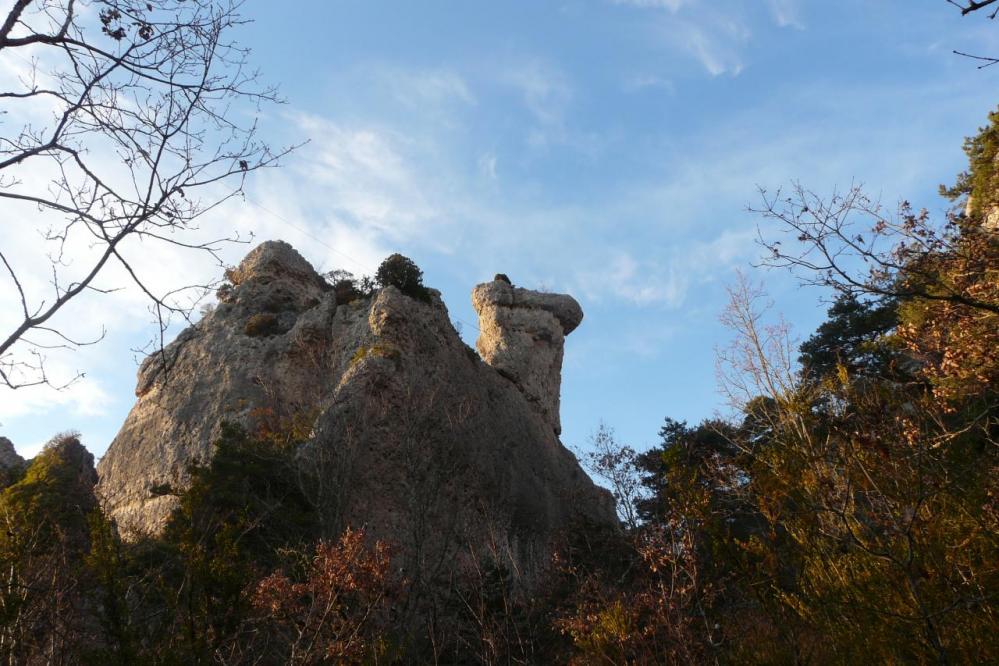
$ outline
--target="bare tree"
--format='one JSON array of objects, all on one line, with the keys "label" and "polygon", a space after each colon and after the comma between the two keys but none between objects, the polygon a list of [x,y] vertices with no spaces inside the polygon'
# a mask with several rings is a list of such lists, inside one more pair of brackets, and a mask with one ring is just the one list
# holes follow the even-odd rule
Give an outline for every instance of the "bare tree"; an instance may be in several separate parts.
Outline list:
[{"label": "bare tree", "polygon": [[[945,0],[950,4],[960,9],[962,17],[987,8],[995,4],[998,0]],[[952,53],[982,62],[978,67],[980,69],[999,63],[999,58],[989,56],[975,55],[962,51],[954,50]],[[995,19],[999,13],[999,5],[997,5],[988,12],[982,12],[989,19]]]},{"label": "bare tree", "polygon": [[[998,0],[963,0],[959,2],[956,0],[947,0],[948,3],[960,8],[962,16],[978,11],[995,4]],[[989,14],[989,19],[994,19],[999,13],[999,6]]]},{"label": "bare tree", "polygon": [[[159,344],[172,316],[188,318],[207,285],[158,290],[135,270],[139,253],[167,244],[217,257],[222,243],[239,237],[228,233],[208,241],[197,235],[196,219],[241,191],[248,172],[275,165],[291,148],[273,151],[257,137],[256,111],[264,104],[280,102],[275,89],[259,85],[257,72],[248,67],[249,51],[230,39],[230,31],[248,21],[240,14],[242,0],[16,0],[0,26],[0,73],[20,71],[0,94],[0,190],[7,225],[24,234],[29,228],[40,232],[48,256],[17,256],[9,229],[0,245],[0,271],[7,283],[2,288],[19,300],[19,321],[0,333],[0,382],[10,388],[51,383],[45,371],[44,350],[92,344],[103,337],[104,330],[92,332],[88,340],[55,318],[65,305],[86,292],[107,293],[115,288],[100,283],[97,278],[117,263],[134,286],[148,298],[159,329]],[[27,276],[38,274],[47,260],[50,277],[46,296],[29,287]]]},{"label": "bare tree", "polygon": [[794,390],[798,382],[795,354],[796,345],[789,324],[780,316],[769,316],[774,304],[760,283],[754,283],[739,271],[735,283],[727,288],[729,302],[719,318],[724,327],[735,334],[728,346],[716,350],[716,376],[720,390],[734,410],[742,412],[748,404],[759,396],[776,402]]},{"label": "bare tree", "polygon": [[575,451],[580,462],[589,473],[605,481],[609,486],[615,500],[618,517],[625,526],[632,530],[639,526],[639,518],[636,508],[636,501],[643,499],[644,495],[637,463],[638,454],[632,447],[618,442],[613,428],[601,422],[596,432],[589,437],[589,448]]},{"label": "bare tree", "polygon": [[926,210],[915,211],[908,202],[902,202],[896,210],[891,210],[866,194],[860,186],[852,186],[845,194],[835,193],[827,200],[796,183],[788,191],[778,190],[772,194],[761,188],[762,207],[749,210],[777,223],[776,230],[766,236],[761,229],[757,240],[770,254],[763,262],[768,266],[789,269],[805,284],[827,287],[855,297],[886,297],[948,302],[995,314],[999,312],[999,306],[963,283],[945,278],[941,273],[941,258],[962,262],[965,272],[982,274],[990,268],[991,254],[982,249],[994,245],[995,231],[984,225],[968,223],[959,215],[950,215],[944,224],[935,224]]}]

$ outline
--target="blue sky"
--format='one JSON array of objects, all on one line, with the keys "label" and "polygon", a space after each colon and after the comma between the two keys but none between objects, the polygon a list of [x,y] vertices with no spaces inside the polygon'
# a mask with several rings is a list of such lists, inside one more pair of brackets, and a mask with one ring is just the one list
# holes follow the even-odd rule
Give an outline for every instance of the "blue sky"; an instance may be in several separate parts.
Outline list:
[{"label": "blue sky", "polygon": [[[665,415],[697,421],[722,407],[714,379],[714,349],[728,339],[718,320],[733,273],[761,256],[753,240],[760,220],[745,210],[757,200],[756,186],[776,187],[797,179],[821,194],[859,181],[890,204],[905,198],[938,214],[947,206],[934,192],[963,168],[962,142],[995,106],[999,68],[980,71],[951,50],[999,54],[999,29],[981,16],[963,17],[943,0],[749,0],[597,0],[553,2],[252,2],[244,10],[255,22],[239,33],[266,80],[279,84],[288,104],[266,110],[262,126],[276,144],[310,140],[279,169],[253,175],[246,203],[235,202],[203,222],[207,232],[234,228],[289,241],[319,268],[372,272],[381,258],[396,250],[415,258],[473,345],[476,332],[469,294],[475,284],[504,271],[519,285],[572,293],[587,313],[583,325],[568,338],[563,383],[563,441],[580,447],[602,419],[638,449],[650,446]],[[0,431],[29,456],[57,430],[78,429],[90,450],[102,454],[134,401],[135,348],[153,332],[139,296],[124,294],[83,301],[64,313],[64,322],[109,322],[109,336],[101,345],[55,361],[63,370],[86,369],[87,379],[58,394],[39,388],[0,395]],[[760,272],[780,309],[804,337],[824,318],[823,293],[801,289],[785,275]],[[149,264],[163,286],[216,270],[200,259],[150,251]],[[248,248],[235,246],[226,256],[234,264]]]}]

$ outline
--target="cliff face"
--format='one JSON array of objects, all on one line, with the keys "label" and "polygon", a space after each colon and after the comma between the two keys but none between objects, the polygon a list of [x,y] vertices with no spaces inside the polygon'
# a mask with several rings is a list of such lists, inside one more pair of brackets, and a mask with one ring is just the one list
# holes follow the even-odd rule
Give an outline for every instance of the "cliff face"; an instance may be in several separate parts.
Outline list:
[{"label": "cliff face", "polygon": [[222,290],[218,307],[167,347],[164,355],[148,358],[139,371],[136,403],[99,466],[99,491],[125,534],[157,533],[164,525],[177,498],[151,492],[157,486],[185,487],[191,463],[208,460],[222,420],[250,424],[262,410],[308,424],[309,437],[298,455],[322,480],[313,491],[327,531],[331,534],[348,525],[367,528],[372,535],[393,540],[409,552],[421,553],[421,566],[468,546],[500,547],[522,558],[544,547],[558,532],[578,519],[608,525],[614,521],[613,499],[592,483],[558,439],[558,384],[564,335],[578,324],[583,314],[572,298],[511,289],[493,282],[475,289],[483,337],[478,344],[490,366],[460,340],[436,291],[427,304],[388,286],[370,297],[337,306],[333,293],[303,258],[284,242],[267,242],[252,251],[232,274],[233,288]]},{"label": "cliff face", "polygon": [[11,441],[5,437],[0,436],[0,490],[5,487],[18,477],[20,472],[25,468],[26,462],[16,451]]},{"label": "cliff face", "polygon": [[0,436],[0,470],[4,470],[23,467],[26,461],[20,456],[17,453],[12,442],[5,437]]}]

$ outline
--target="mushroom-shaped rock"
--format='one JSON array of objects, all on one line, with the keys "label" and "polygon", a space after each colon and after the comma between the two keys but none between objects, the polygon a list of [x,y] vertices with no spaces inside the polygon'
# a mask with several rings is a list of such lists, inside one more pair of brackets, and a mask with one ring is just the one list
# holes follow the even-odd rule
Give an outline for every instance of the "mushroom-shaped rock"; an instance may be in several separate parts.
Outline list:
[{"label": "mushroom-shaped rock", "polygon": [[579,303],[569,295],[547,293],[512,287],[508,281],[497,280],[476,286],[472,293],[472,303],[479,317],[480,334],[476,345],[485,362],[516,384],[534,408],[552,427],[556,434],[561,432],[559,412],[561,372],[564,346],[564,336],[572,332],[582,321],[583,313]]}]

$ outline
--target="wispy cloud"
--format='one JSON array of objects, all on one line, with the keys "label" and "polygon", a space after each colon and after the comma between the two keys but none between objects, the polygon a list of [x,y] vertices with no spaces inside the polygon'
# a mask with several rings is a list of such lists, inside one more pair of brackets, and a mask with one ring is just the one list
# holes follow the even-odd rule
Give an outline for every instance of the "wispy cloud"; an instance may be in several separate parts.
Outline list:
[{"label": "wispy cloud", "polygon": [[797,0],[768,0],[769,7],[774,20],[779,27],[790,27],[801,30],[806,28],[800,17],[800,10]]},{"label": "wispy cloud", "polygon": [[627,92],[635,92],[656,89],[663,90],[671,94],[675,93],[675,85],[672,80],[652,74],[640,74],[629,77],[625,82],[622,88]]},{"label": "wispy cloud", "polygon": [[658,8],[667,9],[673,12],[677,12],[682,6],[692,4],[697,0],[613,0],[614,4],[627,5],[644,8]]},{"label": "wispy cloud", "polygon": [[724,230],[715,237],[704,240],[678,238],[675,243],[664,246],[658,256],[636,255],[634,250],[621,247],[607,249],[588,264],[591,268],[577,272],[573,283],[587,298],[596,302],[614,301],[618,305],[626,304],[639,307],[660,306],[675,309],[684,305],[692,289],[715,280],[733,266],[743,264],[757,253],[753,240],[753,230],[745,229],[741,231]]},{"label": "wispy cloud", "polygon": [[671,22],[662,28],[668,42],[696,58],[708,73],[714,77],[724,74],[738,76],[743,70],[745,66],[742,56],[734,45],[744,43],[749,37],[748,29],[733,21],[726,21],[703,26],[693,21]]},{"label": "wispy cloud", "polygon": [[369,67],[372,76],[388,88],[393,96],[401,103],[414,108],[425,108],[427,104],[437,107],[448,104],[474,105],[477,100],[470,87],[463,77],[453,70],[447,69],[408,69],[383,65]]},{"label": "wispy cloud", "polygon": [[659,42],[694,59],[713,77],[725,74],[736,76],[742,72],[745,66],[741,51],[752,35],[744,9],[738,6],[726,4],[720,7],[715,3],[706,3],[690,0],[614,0],[616,5],[624,5],[654,12],[659,15],[654,18],[654,31]]},{"label": "wispy cloud", "polygon": [[526,108],[542,127],[560,129],[563,125],[565,112],[572,98],[572,90],[564,73],[559,68],[537,59],[508,66],[501,74],[501,79],[518,91]]},{"label": "wispy cloud", "polygon": [[480,155],[478,162],[479,171],[487,178],[493,181],[497,179],[497,158],[495,154],[491,152]]},{"label": "wispy cloud", "polygon": [[[48,413],[61,414],[64,422],[68,416],[98,417],[106,415],[113,400],[103,381],[84,376],[58,391],[48,387],[29,387],[12,391],[5,390],[6,394],[0,404],[0,425],[6,424],[15,419]],[[86,362],[91,361],[97,354],[86,353],[75,356],[63,353],[50,353],[46,359],[46,371],[50,377],[67,380],[77,375]],[[22,443],[14,442],[23,455]],[[57,430],[62,426],[56,421],[52,427]]]}]

